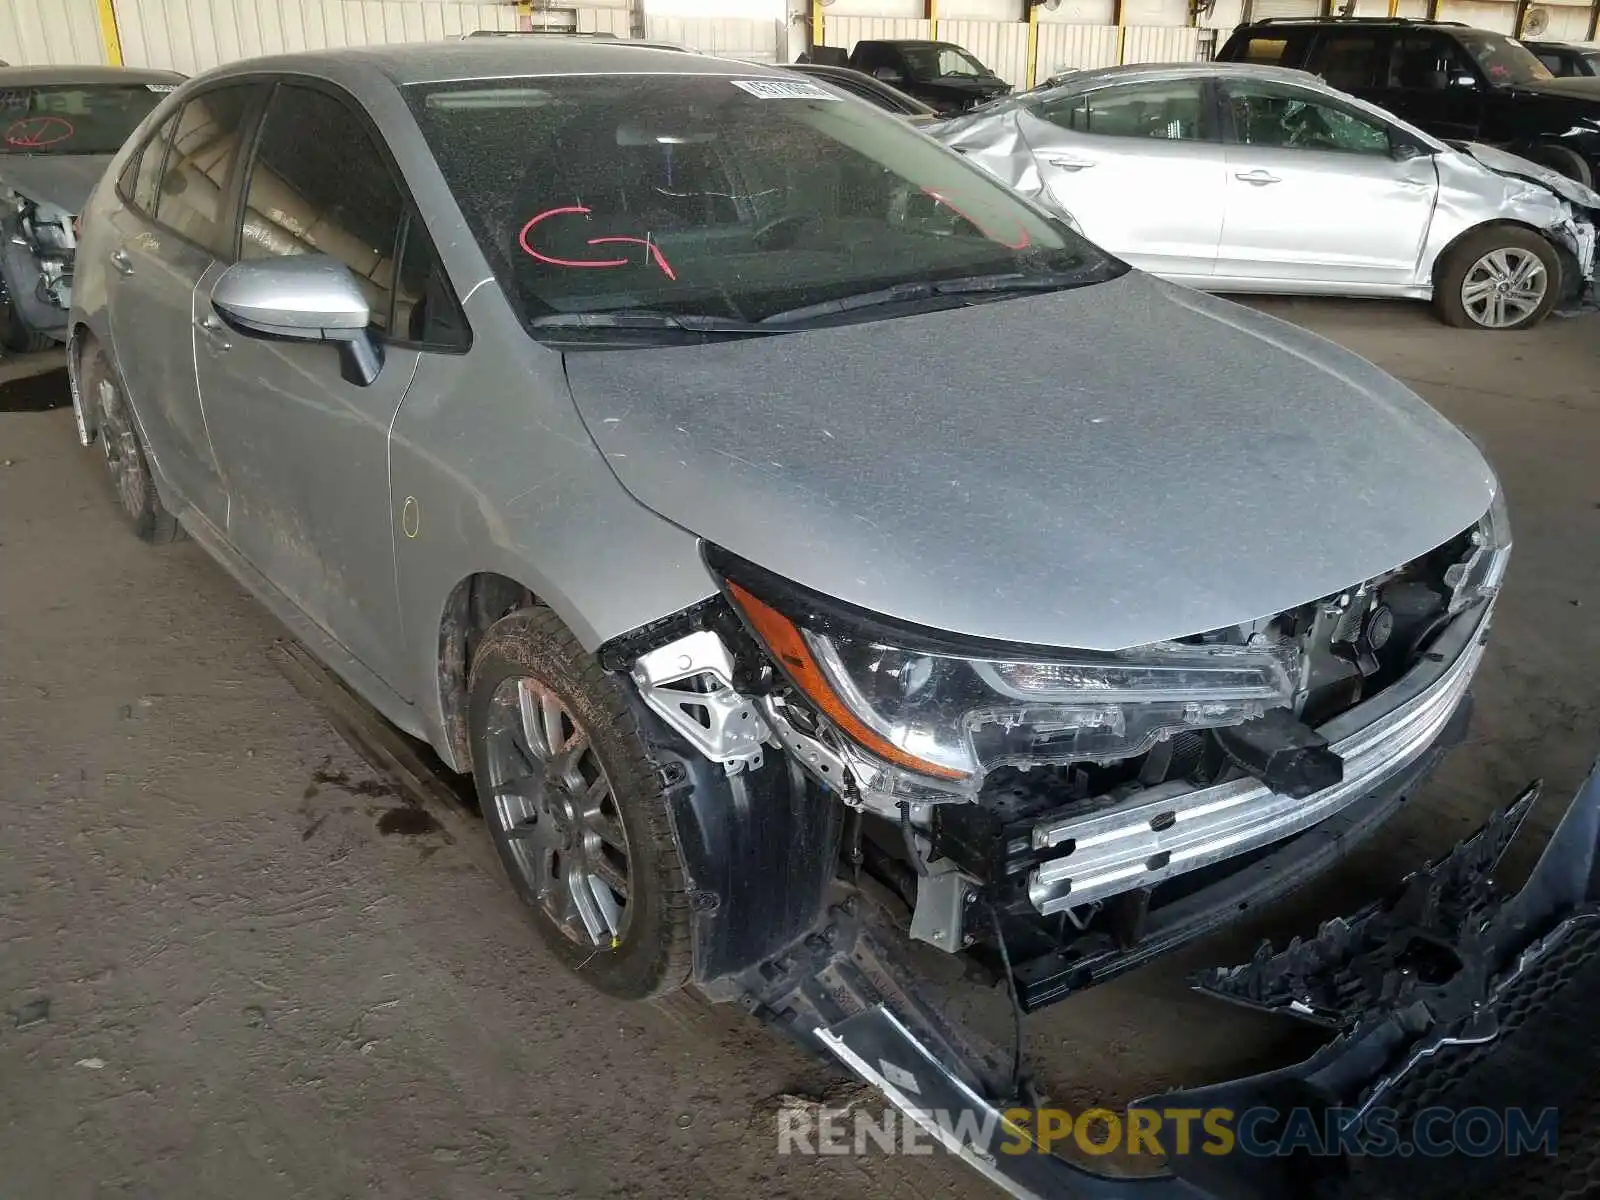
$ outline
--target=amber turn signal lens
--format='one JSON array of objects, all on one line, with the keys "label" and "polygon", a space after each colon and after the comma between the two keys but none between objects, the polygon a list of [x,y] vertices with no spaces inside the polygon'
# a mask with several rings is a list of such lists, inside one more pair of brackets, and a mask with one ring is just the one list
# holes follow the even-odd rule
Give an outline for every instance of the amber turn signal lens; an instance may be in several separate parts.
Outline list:
[{"label": "amber turn signal lens", "polygon": [[895,746],[863,722],[836,694],[796,626],[788,618],[730,579],[727,584],[730,594],[755,631],[807,698],[843,732],[879,758],[920,774],[947,780],[968,779],[967,773],[926,761]]}]

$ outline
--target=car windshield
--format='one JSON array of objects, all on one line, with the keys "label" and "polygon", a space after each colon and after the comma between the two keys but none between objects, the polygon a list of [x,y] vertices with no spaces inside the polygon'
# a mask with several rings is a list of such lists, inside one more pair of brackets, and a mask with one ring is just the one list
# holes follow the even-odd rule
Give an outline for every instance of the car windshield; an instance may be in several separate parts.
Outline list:
[{"label": "car windshield", "polygon": [[951,45],[927,45],[923,46],[901,46],[901,53],[909,66],[913,77],[924,80],[945,77],[960,77],[971,78],[988,77],[991,73],[978,59],[959,47]]},{"label": "car windshield", "polygon": [[74,85],[0,87],[0,154],[97,155],[113,154],[174,85],[158,84]]},{"label": "car windshield", "polygon": [[747,323],[901,286],[1004,277],[1020,293],[1099,282],[1127,268],[898,119],[801,78],[635,75],[552,77],[410,85],[407,98],[479,244],[524,321],[549,323],[559,314],[674,314]]},{"label": "car windshield", "polygon": [[1488,80],[1495,84],[1518,84],[1553,79],[1554,75],[1534,54],[1518,42],[1499,34],[1478,30],[1466,30],[1455,33],[1458,39],[1471,55]]}]

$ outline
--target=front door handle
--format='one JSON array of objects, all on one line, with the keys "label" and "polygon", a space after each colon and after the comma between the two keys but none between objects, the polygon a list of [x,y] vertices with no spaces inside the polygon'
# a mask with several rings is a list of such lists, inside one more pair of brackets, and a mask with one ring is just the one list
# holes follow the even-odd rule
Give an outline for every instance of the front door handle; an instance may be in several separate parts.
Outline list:
[{"label": "front door handle", "polygon": [[1046,159],[1049,164],[1058,168],[1074,172],[1090,168],[1096,165],[1094,161],[1065,156],[1057,156]]},{"label": "front door handle", "polygon": [[126,251],[119,249],[111,253],[110,260],[114,268],[121,274],[125,276],[130,276],[134,274],[134,268],[131,258]]},{"label": "front door handle", "polygon": [[218,351],[227,351],[231,349],[231,344],[227,336],[227,328],[217,316],[209,314],[203,318],[195,322],[195,326]]},{"label": "front door handle", "polygon": [[1255,169],[1248,172],[1240,172],[1235,174],[1235,179],[1254,185],[1261,186],[1280,182],[1281,178],[1261,169]]}]

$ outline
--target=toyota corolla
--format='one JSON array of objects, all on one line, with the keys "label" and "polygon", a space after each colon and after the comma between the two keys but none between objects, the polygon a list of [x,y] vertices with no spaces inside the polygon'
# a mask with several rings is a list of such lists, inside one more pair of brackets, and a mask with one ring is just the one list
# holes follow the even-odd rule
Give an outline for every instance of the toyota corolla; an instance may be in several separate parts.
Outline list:
[{"label": "toyota corolla", "polygon": [[[191,534],[379,711],[475,780],[489,836],[553,954],[598,989],[636,999],[692,983],[804,1030],[830,1025],[861,1004],[891,1003],[940,1061],[962,1064],[967,1043],[891,962],[910,938],[994,970],[1020,1009],[1034,1009],[1144,960],[1309,878],[1396,808],[1458,736],[1511,541],[1498,482],[1472,442],[1406,388],[1355,355],[1269,317],[1138,273],[904,122],[791,72],[637,46],[483,41],[244,61],[189,82],[162,104],[116,160],[89,207],[74,299],[71,361],[82,440],[100,447],[132,529],[153,541]],[[982,1065],[951,1067],[984,1089]]]}]

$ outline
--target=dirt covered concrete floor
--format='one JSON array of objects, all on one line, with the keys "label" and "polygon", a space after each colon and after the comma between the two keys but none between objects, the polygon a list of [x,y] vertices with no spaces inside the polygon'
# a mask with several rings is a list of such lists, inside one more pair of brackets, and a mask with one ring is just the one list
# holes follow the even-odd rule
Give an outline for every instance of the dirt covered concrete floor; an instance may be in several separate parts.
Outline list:
[{"label": "dirt covered concrete floor", "polygon": [[[554,968],[482,851],[482,830],[387,817],[401,802],[266,659],[280,628],[192,543],[152,550],[124,532],[96,455],[76,447],[70,411],[0,413],[0,1195],[10,1198],[384,1196],[984,1197],[988,1187],[947,1159],[806,1159],[777,1156],[773,1103],[780,1093],[824,1094],[832,1077],[740,1015],[684,999],[632,1007],[592,995]],[[1291,1028],[1185,994],[1186,969],[1241,958],[1262,934],[1287,935],[1358,902],[1449,845],[1534,775],[1546,778],[1553,803],[1570,796],[1600,745],[1600,472],[1599,316],[1555,321],[1524,335],[1443,330],[1422,306],[1286,301],[1262,306],[1348,345],[1401,376],[1485,444],[1509,491],[1518,546],[1492,647],[1479,679],[1474,733],[1420,798],[1333,876],[1245,926],[1028,1020],[1028,1051],[1066,1104],[1117,1103],[1158,1088],[1234,1074],[1309,1049]],[[1003,1034],[998,994],[952,982],[965,1009]],[[1339,537],[1339,497],[1301,516],[1307,538]]]}]

